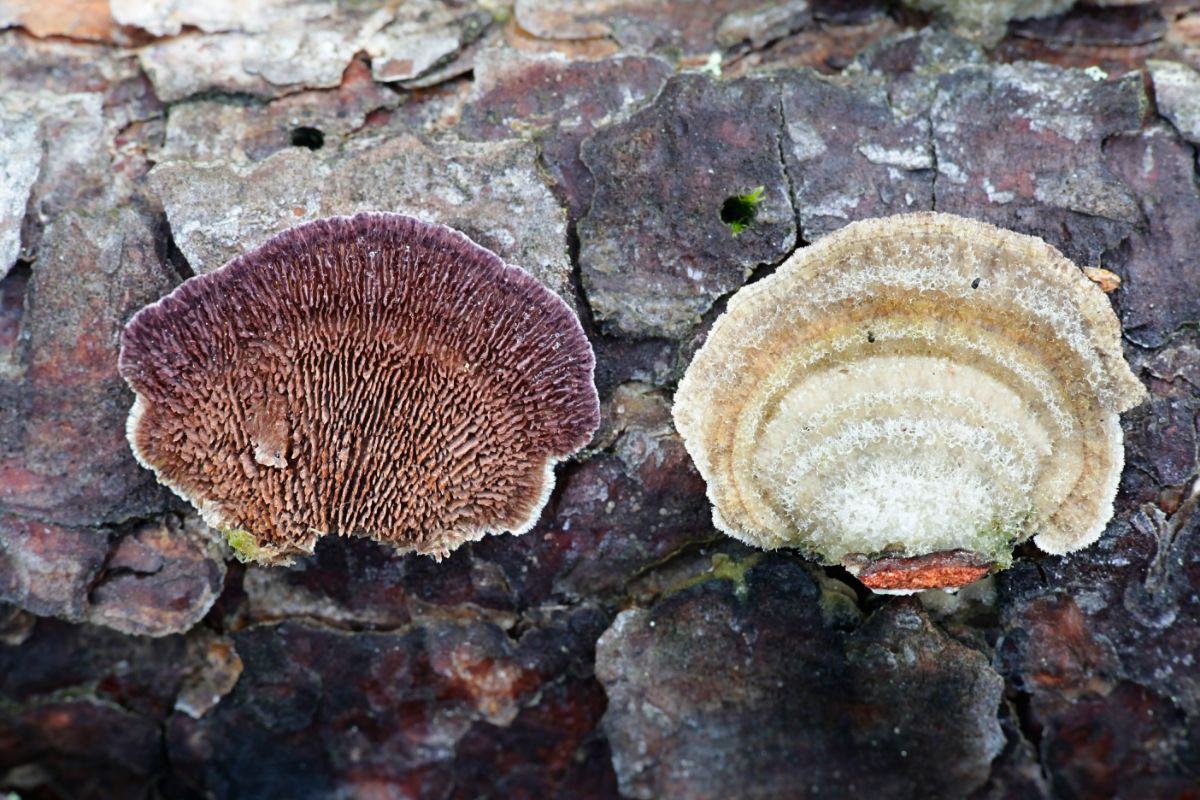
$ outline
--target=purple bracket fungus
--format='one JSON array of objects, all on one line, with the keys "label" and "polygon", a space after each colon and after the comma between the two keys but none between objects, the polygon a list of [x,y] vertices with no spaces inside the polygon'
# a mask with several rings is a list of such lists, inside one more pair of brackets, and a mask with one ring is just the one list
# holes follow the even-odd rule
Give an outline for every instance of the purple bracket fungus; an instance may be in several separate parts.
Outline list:
[{"label": "purple bracket fungus", "polygon": [[266,563],[286,563],[296,554],[311,553],[317,538],[330,533],[365,536],[440,558],[464,542],[497,532],[522,533],[534,524],[554,485],[553,465],[587,444],[599,421],[592,349],[570,307],[532,277],[452,229],[398,214],[379,213],[324,219],[290,229],[211,273],[193,278],[135,316],[124,330],[119,370],[137,394],[127,425],[134,455],[165,484],[197,507],[208,524],[225,532],[238,556]]},{"label": "purple bracket fungus", "polygon": [[1141,402],[1147,394],[1122,357],[1120,326],[1103,292],[1059,252],[1039,239],[948,214],[922,213],[856,222],[795,253],[773,275],[736,293],[679,384],[673,412],[676,424],[706,483],[717,527],[740,540],[765,548],[796,547],[831,564],[842,564],[877,592],[958,587],[1010,562],[1013,545],[1030,538],[1045,552],[1060,554],[1082,548],[1098,539],[1110,518],[1124,457],[1119,414]]}]

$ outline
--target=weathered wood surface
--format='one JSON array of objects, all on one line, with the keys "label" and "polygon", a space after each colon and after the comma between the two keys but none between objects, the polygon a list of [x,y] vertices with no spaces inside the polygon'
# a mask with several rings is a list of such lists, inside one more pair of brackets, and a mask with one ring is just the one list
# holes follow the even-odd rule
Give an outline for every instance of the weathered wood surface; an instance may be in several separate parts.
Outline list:
[{"label": "weathered wood surface", "polygon": [[[918,12],[880,2],[470,2],[67,3],[0,2],[0,156],[0,482],[0,788],[27,797],[934,797],[1193,797],[1200,780],[1200,518],[1195,497],[1200,376],[1200,10],[1192,3],[1086,6],[1025,22]],[[1124,326],[1127,355],[1153,399],[1125,419],[1128,461],[1114,521],[1099,544],[1064,559],[1023,549],[1011,569],[957,598],[885,599],[866,595],[846,573],[742,547],[712,530],[703,486],[669,421],[673,386],[728,294],[809,242],[858,218],[921,209],[952,211],[1046,238],[1082,266],[1103,267],[1123,280],[1111,298]],[[115,370],[119,329],[140,306],[299,220],[366,209],[403,211],[453,225],[535,275],[577,307],[596,348],[604,424],[584,456],[560,468],[557,489],[538,527],[523,537],[491,537],[438,564],[358,540],[327,541],[293,569],[244,567],[130,456],[123,433],[131,396]],[[764,187],[754,223],[735,238],[720,215],[726,199]],[[1053,5],[1012,3],[1004,14],[1055,12]]]}]

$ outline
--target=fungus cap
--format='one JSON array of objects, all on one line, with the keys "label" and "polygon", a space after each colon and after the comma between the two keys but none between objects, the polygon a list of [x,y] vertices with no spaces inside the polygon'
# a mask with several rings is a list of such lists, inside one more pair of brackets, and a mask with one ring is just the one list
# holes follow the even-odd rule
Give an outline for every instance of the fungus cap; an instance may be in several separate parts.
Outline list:
[{"label": "fungus cap", "polygon": [[1146,393],[1123,359],[1118,321],[1100,288],[1045,241],[940,212],[858,221],[793,254],[774,274],[737,292],[679,383],[673,411],[677,426],[706,483],[719,529],[760,548],[797,547],[830,563],[844,565],[876,589],[902,590],[959,585],[1011,560],[1012,546],[1030,537],[1047,553],[1066,553],[1096,541],[1110,517],[1124,457],[1118,415],[1142,401]]},{"label": "fungus cap", "polygon": [[287,230],[210,274],[194,277],[132,319],[123,333],[119,370],[137,395],[127,425],[134,455],[169,487],[199,508],[207,523],[225,532],[239,556],[270,563],[309,551],[324,534],[362,535],[439,558],[463,542],[501,531],[523,532],[533,525],[553,486],[553,465],[587,444],[599,421],[592,349],[570,307],[536,280],[450,228],[394,213],[322,219]]}]

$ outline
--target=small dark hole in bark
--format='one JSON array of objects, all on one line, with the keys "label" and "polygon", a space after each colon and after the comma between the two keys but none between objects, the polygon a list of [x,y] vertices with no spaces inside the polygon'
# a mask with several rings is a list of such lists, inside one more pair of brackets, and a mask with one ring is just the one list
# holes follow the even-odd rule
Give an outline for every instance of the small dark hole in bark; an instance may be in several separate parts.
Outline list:
[{"label": "small dark hole in bark", "polygon": [[11,353],[15,347],[19,335],[24,309],[25,297],[32,274],[32,265],[25,261],[18,261],[0,282],[0,353]]},{"label": "small dark hole in bark", "polygon": [[324,143],[324,135],[322,131],[316,128],[305,126],[301,126],[294,129],[291,134],[290,141],[292,146],[305,147],[314,151],[320,149]]},{"label": "small dark hole in bark", "polygon": [[764,187],[760,186],[744,194],[732,196],[725,200],[721,209],[720,216],[723,223],[727,224],[734,235],[739,234],[754,222],[756,215],[756,207],[762,202],[764,194]]},{"label": "small dark hole in bark", "polygon": [[174,271],[179,280],[186,280],[196,275],[186,257],[176,243],[166,215],[162,214],[159,221],[159,239],[165,243],[165,251],[164,255],[166,264]]}]

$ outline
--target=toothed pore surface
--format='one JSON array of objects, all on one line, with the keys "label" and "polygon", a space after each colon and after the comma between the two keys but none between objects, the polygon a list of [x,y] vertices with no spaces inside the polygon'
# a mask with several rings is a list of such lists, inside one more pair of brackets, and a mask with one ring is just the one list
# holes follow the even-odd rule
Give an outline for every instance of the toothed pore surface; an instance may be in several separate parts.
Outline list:
[{"label": "toothed pore surface", "polygon": [[139,396],[130,420],[130,441],[139,458],[168,485],[199,507],[210,524],[251,534],[266,561],[310,550],[317,536],[331,533],[370,536],[405,549],[439,555],[492,531],[522,531],[533,524],[553,485],[552,465],[586,443],[599,421],[591,349],[571,309],[537,281],[451,229],[396,214],[372,214],[323,220],[291,229],[209,275],[193,278],[131,320],[122,339],[121,372]]}]

